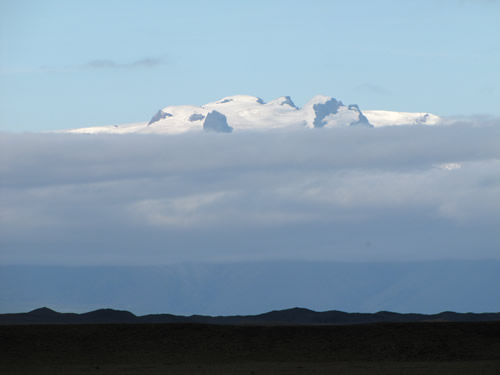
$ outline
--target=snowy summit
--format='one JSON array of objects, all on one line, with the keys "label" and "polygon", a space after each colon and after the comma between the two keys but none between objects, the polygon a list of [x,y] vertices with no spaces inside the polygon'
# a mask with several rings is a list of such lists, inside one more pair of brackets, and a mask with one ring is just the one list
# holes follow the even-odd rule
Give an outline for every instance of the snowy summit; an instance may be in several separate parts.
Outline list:
[{"label": "snowy summit", "polygon": [[156,112],[148,123],[138,123],[122,125],[105,126],[68,130],[72,133],[144,133],[175,134],[196,131],[227,132],[247,130],[301,127],[312,128],[347,127],[376,127],[392,125],[415,125],[422,124],[433,125],[439,123],[440,117],[427,113],[417,113],[382,111],[368,111],[362,112],[356,104],[345,105],[340,101],[328,96],[318,95],[314,97],[302,108],[297,107],[289,96],[280,97],[267,103],[257,97],[245,95],[236,95],[222,98],[218,101],[199,106],[188,105],[168,106]]}]

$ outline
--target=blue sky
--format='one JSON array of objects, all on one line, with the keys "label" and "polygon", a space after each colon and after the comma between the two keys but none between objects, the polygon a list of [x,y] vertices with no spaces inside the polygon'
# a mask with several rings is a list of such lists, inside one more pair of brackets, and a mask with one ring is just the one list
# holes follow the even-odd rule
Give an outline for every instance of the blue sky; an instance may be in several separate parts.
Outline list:
[{"label": "blue sky", "polygon": [[379,109],[432,112],[442,116],[486,114],[500,116],[500,52],[500,1],[463,1],[455,0],[406,2],[396,1],[261,1],[244,2],[223,1],[5,1],[0,6],[0,131],[37,131],[148,120],[157,109],[176,104],[203,104],[227,96],[241,93],[259,96],[266,100],[289,94],[299,106],[316,94],[330,95],[348,103],[358,103],[362,109]]}]

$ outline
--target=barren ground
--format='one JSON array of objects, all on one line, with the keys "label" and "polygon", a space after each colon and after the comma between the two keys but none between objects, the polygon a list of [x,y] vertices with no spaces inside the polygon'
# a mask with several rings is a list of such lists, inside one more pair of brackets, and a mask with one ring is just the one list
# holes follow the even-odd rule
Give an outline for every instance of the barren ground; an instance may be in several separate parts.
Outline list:
[{"label": "barren ground", "polygon": [[450,374],[500,374],[500,323],[394,323],[345,326],[223,326],[191,324],[86,325],[0,326],[0,373],[5,374],[219,374]]}]

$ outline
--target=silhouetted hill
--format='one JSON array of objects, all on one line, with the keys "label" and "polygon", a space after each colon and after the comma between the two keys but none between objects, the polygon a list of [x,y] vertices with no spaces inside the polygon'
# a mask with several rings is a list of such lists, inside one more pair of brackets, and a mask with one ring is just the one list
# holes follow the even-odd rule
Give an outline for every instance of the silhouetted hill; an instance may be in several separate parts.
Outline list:
[{"label": "silhouetted hill", "polygon": [[95,311],[85,313],[80,315],[80,316],[85,322],[92,323],[96,322],[101,323],[124,323],[135,322],[139,318],[132,313],[127,311],[116,310],[110,309],[100,309]]},{"label": "silhouetted hill", "polygon": [[438,314],[405,314],[383,311],[375,313],[349,313],[335,310],[322,312],[318,312],[303,308],[296,308],[273,311],[257,315],[239,316],[205,316],[201,315],[183,316],[168,314],[156,314],[137,316],[130,312],[110,309],[101,309],[81,314],[71,313],[60,313],[45,307],[25,313],[0,314],[0,325],[54,324],[130,324],[153,323],[197,323],[223,325],[343,325],[394,322],[395,323],[418,322],[475,322],[500,321],[500,313],[468,313],[442,312]]},{"label": "silhouetted hill", "polygon": [[52,317],[60,315],[61,314],[51,309],[46,307],[42,307],[34,310],[28,313],[32,316],[48,317]]}]

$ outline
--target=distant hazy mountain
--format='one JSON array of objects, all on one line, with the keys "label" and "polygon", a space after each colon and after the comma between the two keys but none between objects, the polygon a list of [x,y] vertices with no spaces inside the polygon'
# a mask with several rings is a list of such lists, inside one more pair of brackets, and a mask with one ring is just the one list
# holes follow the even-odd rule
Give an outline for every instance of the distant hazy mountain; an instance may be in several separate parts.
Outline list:
[{"label": "distant hazy mountain", "polygon": [[440,117],[427,113],[418,113],[379,111],[368,111],[362,112],[356,104],[346,105],[332,97],[319,95],[314,97],[302,108],[297,107],[289,96],[280,97],[267,103],[257,97],[245,95],[237,95],[222,98],[221,100],[200,106],[186,105],[165,107],[154,114],[148,123],[139,123],[85,128],[69,130],[68,132],[92,134],[97,133],[108,133],[121,134],[125,133],[162,134],[174,134],[197,131],[229,132],[233,131],[284,128],[319,128],[360,126],[365,127],[374,127],[396,125],[434,125],[440,121]]}]

